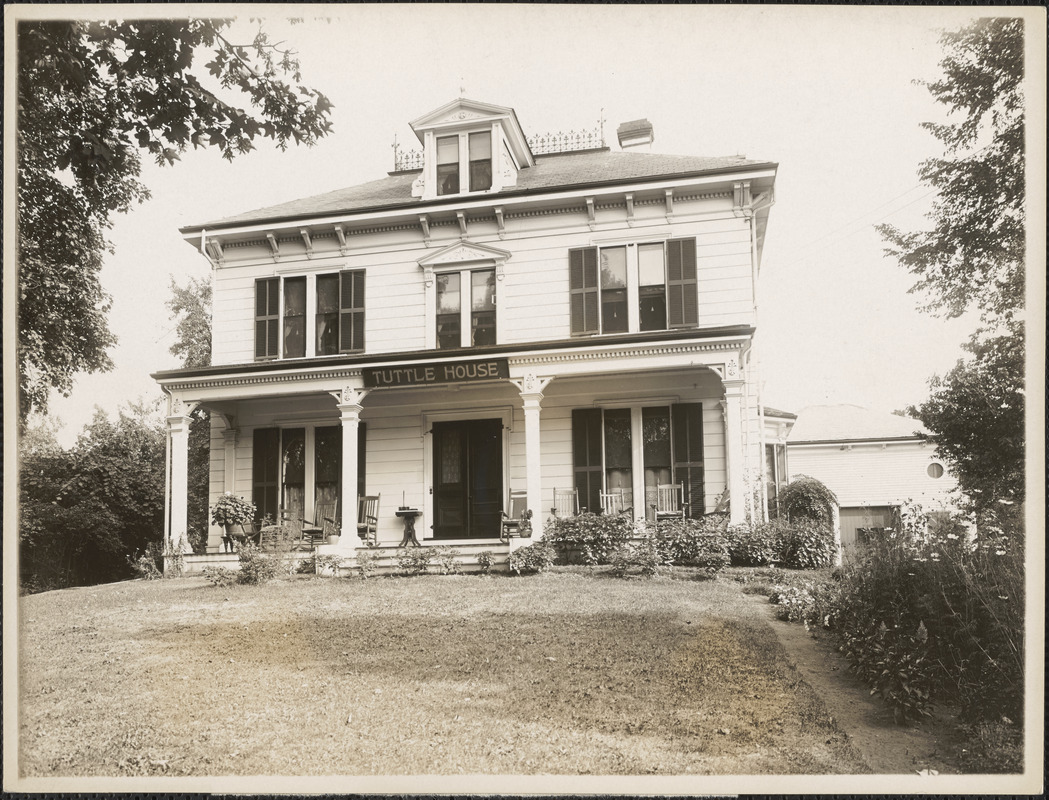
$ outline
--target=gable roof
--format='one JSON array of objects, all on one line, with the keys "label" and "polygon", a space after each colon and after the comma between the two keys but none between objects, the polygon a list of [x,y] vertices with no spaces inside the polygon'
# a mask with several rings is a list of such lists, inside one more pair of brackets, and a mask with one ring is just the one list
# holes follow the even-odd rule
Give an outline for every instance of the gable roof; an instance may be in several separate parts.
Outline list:
[{"label": "gable roof", "polygon": [[929,433],[920,421],[888,413],[874,411],[858,405],[843,404],[837,405],[809,406],[801,410],[787,440],[788,444],[842,441],[919,439],[918,433]]},{"label": "gable roof", "polygon": [[[493,198],[537,192],[648,179],[668,178],[707,173],[729,172],[749,167],[777,167],[773,162],[749,160],[740,156],[704,157],[613,151],[603,149],[536,156],[536,165],[520,171],[516,185],[502,192],[480,195],[468,199]],[[422,205],[423,199],[412,197],[411,185],[421,172],[415,171],[393,173],[384,178],[356,186],[262,208],[180,229],[184,233],[244,224],[255,224],[272,221]],[[464,196],[458,195],[447,202],[462,202]]]}]

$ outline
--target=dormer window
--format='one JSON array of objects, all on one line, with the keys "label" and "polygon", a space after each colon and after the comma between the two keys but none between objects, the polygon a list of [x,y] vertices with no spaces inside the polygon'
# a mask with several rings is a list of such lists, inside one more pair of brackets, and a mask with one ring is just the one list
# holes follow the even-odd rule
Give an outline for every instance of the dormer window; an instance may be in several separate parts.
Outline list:
[{"label": "dormer window", "polygon": [[[492,138],[491,131],[469,133],[466,137],[454,136],[438,137],[436,141],[437,164],[436,168],[437,192],[439,196],[459,194],[464,171],[467,182],[467,191],[473,192],[489,190],[492,186]],[[465,160],[460,155],[460,143],[466,146]]]}]

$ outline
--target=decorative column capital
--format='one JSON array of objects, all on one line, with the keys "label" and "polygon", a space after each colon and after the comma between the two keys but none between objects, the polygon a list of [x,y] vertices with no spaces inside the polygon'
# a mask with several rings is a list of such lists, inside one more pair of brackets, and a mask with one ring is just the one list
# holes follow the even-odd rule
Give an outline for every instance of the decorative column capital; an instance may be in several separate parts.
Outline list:
[{"label": "decorative column capital", "polygon": [[744,381],[740,379],[738,380],[727,380],[723,381],[723,385],[726,399],[733,399],[737,400],[742,397],[744,388]]},{"label": "decorative column capital", "polygon": [[360,389],[347,385],[340,390],[328,392],[336,401],[337,407],[342,414],[343,419],[354,418],[363,410],[363,400],[371,391],[367,389]]},{"label": "decorative column capital", "polygon": [[168,399],[168,413],[166,417],[166,421],[169,429],[172,433],[182,432],[188,429],[190,418],[193,412],[201,403],[194,401],[188,402],[176,395],[171,395]]},{"label": "decorative column capital", "polygon": [[223,436],[224,442],[228,445],[236,445],[239,433],[239,428],[229,427],[223,431]]},{"label": "decorative column capital", "polygon": [[538,377],[533,373],[527,373],[523,379],[510,379],[510,381],[518,390],[527,407],[530,403],[538,405],[544,397],[543,391],[554,378],[552,376],[548,377]]}]

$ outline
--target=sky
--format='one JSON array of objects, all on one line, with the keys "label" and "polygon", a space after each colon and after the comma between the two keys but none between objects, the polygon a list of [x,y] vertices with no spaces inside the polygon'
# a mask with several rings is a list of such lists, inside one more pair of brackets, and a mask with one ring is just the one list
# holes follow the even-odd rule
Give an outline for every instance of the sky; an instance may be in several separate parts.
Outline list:
[{"label": "sky", "polygon": [[764,404],[794,413],[808,405],[851,403],[887,412],[927,398],[929,377],[951,369],[976,322],[972,317],[949,321],[920,312],[921,299],[907,292],[915,279],[885,254],[873,225],[887,221],[909,231],[922,227],[933,196],[916,178],[921,160],[941,154],[940,143],[919,124],[945,121],[944,110],[915,79],[937,79],[941,29],[957,29],[979,13],[972,8],[876,7],[433,5],[293,6],[233,7],[239,17],[231,37],[249,42],[255,28],[246,15],[262,16],[265,31],[298,51],[304,80],[334,102],[334,132],[317,146],[279,151],[264,141],[255,152],[229,163],[210,151],[190,151],[172,168],[145,163],[143,178],[153,198],[115,221],[111,236],[116,252],[107,259],[100,279],[114,300],[109,324],[120,341],[113,351],[114,371],[80,377],[70,398],[53,398],[50,412],[63,422],[58,439],[70,445],[97,406],[112,414],[122,402],[160,396],[150,372],[180,366],[171,353],[175,327],[165,307],[169,282],[209,275],[209,262],[182,240],[177,228],[376,179],[392,168],[394,136],[403,147],[418,144],[407,123],[459,96],[514,108],[527,134],[594,128],[603,119],[606,140],[614,146],[617,125],[644,116],[655,126],[653,152],[707,156],[740,155],[780,164],[759,282],[758,351]]}]

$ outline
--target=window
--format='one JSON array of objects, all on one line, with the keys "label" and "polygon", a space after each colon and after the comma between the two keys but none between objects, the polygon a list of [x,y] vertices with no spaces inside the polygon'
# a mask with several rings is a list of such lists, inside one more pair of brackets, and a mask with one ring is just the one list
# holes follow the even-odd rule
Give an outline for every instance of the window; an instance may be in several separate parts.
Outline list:
[{"label": "window", "polygon": [[[311,275],[256,280],[255,359],[292,358],[364,351],[365,270],[353,270],[319,276],[315,278],[316,305],[311,314],[307,307],[308,282],[315,279]],[[307,331],[312,326],[314,330],[314,339],[307,341]],[[283,308],[281,312],[280,291],[283,291]],[[278,330],[283,330],[283,335],[278,337]]]},{"label": "window", "polygon": [[283,356],[287,358],[304,357],[306,353],[305,321],[306,313],[306,277],[286,278],[284,282],[284,293]]},{"label": "window", "polygon": [[457,348],[461,346],[461,312],[460,285],[461,277],[459,273],[449,273],[437,276],[437,345],[439,349]]},{"label": "window", "polygon": [[[569,251],[569,268],[571,331],[573,335],[661,330],[698,325],[698,313],[696,244],[694,239],[675,239],[664,242],[639,244],[635,247],[621,246],[577,249]],[[631,320],[631,306],[637,309],[636,321]],[[637,276],[636,282],[627,279],[628,274]]]},{"label": "window", "polygon": [[485,191],[491,188],[493,180],[492,135],[490,129],[461,137],[457,135],[438,137],[436,141],[436,168],[437,196],[459,194],[465,181],[466,191],[473,192]]},{"label": "window", "polygon": [[629,331],[627,304],[627,266],[626,247],[616,247],[614,248],[603,248],[599,251],[600,269],[602,332],[607,333],[625,332]]},{"label": "window", "polygon": [[256,295],[255,330],[255,359],[264,359],[277,358],[279,354],[278,314],[279,310],[279,278],[270,278],[257,280],[255,285]]},{"label": "window", "polygon": [[360,270],[317,276],[316,355],[328,355],[344,352],[358,352],[364,350],[364,296],[365,272]]},{"label": "window", "polygon": [[[467,270],[443,273],[436,276],[437,287],[436,340],[438,349],[451,349],[465,347],[496,344],[496,281],[494,269],[482,270]],[[468,285],[470,291],[469,304],[463,304],[462,289]]]},{"label": "window", "polygon": [[786,448],[784,444],[773,443],[765,445],[766,455],[766,477],[768,508],[771,517],[774,513],[777,518],[780,513],[778,495],[780,488],[787,482],[786,463]]},{"label": "window", "polygon": [[638,246],[639,321],[641,331],[666,330],[666,287],[664,243],[655,244],[642,244]]},{"label": "window", "polygon": [[458,136],[437,138],[437,161],[436,174],[438,195],[459,194],[459,141]]},{"label": "window", "polygon": [[[656,486],[680,482],[689,516],[698,518],[705,512],[702,405],[698,403],[682,403],[669,406],[611,409],[574,409],[572,414],[573,467],[574,481],[581,506],[595,512],[601,510],[600,495],[602,491],[624,490],[625,506],[640,509],[634,501],[633,476],[638,469],[643,472],[645,515],[652,519],[652,508],[656,501]],[[640,416],[642,440],[638,448],[632,436],[632,418]]]},{"label": "window", "polygon": [[930,478],[937,479],[941,478],[944,473],[944,468],[940,463],[933,462],[928,465],[927,469],[927,473]]},{"label": "window", "polygon": [[492,188],[492,150],[491,131],[469,134],[469,148],[470,168],[469,191],[482,191]]}]

